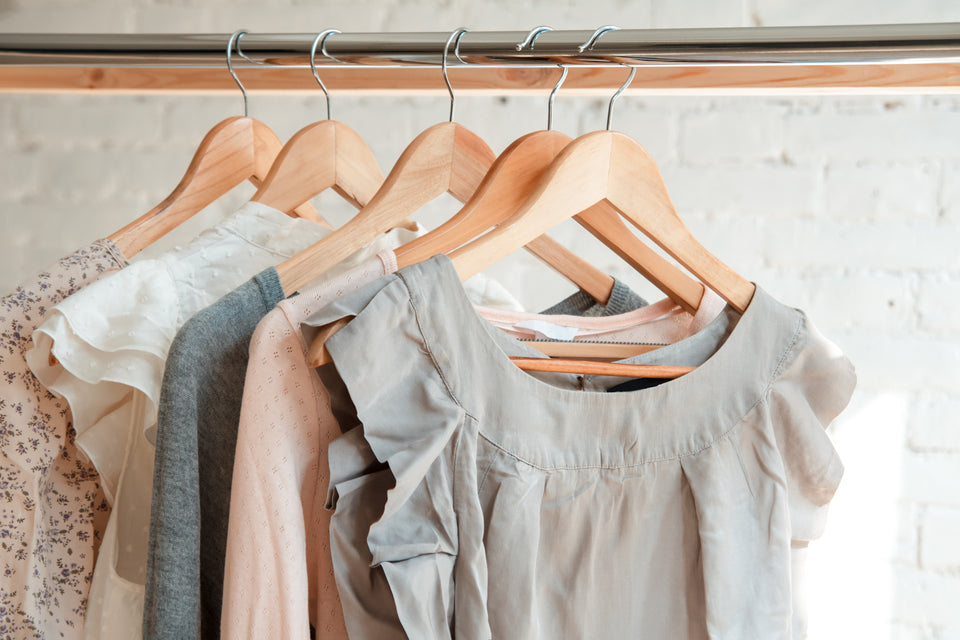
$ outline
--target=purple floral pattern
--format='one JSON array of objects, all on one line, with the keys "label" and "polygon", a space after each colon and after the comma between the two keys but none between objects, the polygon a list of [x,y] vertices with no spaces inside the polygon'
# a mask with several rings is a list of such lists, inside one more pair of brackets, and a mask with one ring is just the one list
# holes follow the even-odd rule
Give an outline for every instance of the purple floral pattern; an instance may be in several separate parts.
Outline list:
[{"label": "purple floral pattern", "polygon": [[31,373],[23,356],[32,344],[31,335],[50,307],[92,282],[125,266],[127,262],[113,244],[103,239],[64,258],[0,300],[0,638],[82,638],[87,598],[97,553],[110,510],[93,464],[78,455],[68,404],[52,395]]}]

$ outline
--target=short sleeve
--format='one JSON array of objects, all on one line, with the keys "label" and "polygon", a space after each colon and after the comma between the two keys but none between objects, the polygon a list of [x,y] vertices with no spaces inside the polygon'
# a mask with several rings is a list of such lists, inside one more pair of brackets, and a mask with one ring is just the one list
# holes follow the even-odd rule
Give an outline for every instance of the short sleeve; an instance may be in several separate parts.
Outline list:
[{"label": "short sleeve", "polygon": [[387,464],[395,482],[387,493],[382,515],[370,526],[367,538],[373,568],[382,567],[395,600],[400,620],[408,637],[450,638],[454,604],[454,567],[458,551],[457,516],[454,507],[455,448],[466,415],[462,408],[454,401],[423,336],[407,288],[400,278],[381,279],[382,288],[371,297],[368,290],[340,299],[338,313],[356,317],[326,342],[335,366],[351,397],[367,443],[376,459]]},{"label": "short sleeve", "polygon": [[801,313],[795,345],[781,364],[781,372],[771,386],[768,404],[770,415],[786,478],[791,522],[791,536],[794,541],[809,541],[820,537],[825,526],[828,505],[838,488],[843,472],[843,465],[827,433],[826,429],[848,404],[856,384],[856,374],[853,366],[836,345],[822,335]]},{"label": "short sleeve", "polygon": [[[166,354],[176,333],[179,304],[172,281],[164,266],[154,261],[143,261],[92,284],[51,309],[33,335],[34,346],[26,355],[27,362],[38,379],[53,392],[65,398],[71,408],[77,444],[96,466],[111,500],[115,494],[123,458],[124,439],[130,420],[142,420],[145,426],[154,426]],[[131,394],[135,390],[142,392],[148,401],[144,407],[134,408]],[[143,416],[132,415],[131,411],[143,411]]]}]

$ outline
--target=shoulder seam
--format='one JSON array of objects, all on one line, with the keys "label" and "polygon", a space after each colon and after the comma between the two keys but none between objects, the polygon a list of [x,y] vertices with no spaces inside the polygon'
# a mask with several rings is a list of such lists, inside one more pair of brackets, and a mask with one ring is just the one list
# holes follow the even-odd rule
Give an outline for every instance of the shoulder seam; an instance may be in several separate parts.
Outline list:
[{"label": "shoulder seam", "polygon": [[112,259],[116,261],[118,265],[121,269],[130,265],[129,261],[114,243],[106,238],[104,238],[99,240],[95,243],[103,248],[108,252]]},{"label": "shoulder seam", "polygon": [[394,273],[403,284],[407,291],[407,295],[410,306],[413,311],[418,331],[421,337],[421,343],[426,351],[435,370],[440,378],[446,392],[450,399],[469,417],[479,423],[479,421],[463,404],[458,398],[453,389],[437,359],[424,333],[419,311],[415,302],[414,297],[409,283],[401,271]]},{"label": "shoulder seam", "polygon": [[805,317],[804,313],[798,310],[797,313],[798,317],[796,327],[793,335],[790,341],[782,353],[773,371],[770,383],[766,386],[768,388],[781,376],[785,369],[785,365],[787,358],[793,351],[798,342],[802,330],[805,324]]}]

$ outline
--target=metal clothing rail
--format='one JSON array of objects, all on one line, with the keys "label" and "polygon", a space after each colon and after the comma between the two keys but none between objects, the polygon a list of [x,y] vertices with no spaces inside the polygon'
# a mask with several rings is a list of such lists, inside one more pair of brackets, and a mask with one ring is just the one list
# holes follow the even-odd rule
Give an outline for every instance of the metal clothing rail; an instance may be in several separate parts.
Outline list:
[{"label": "metal clothing rail", "polygon": [[[960,93],[960,23],[927,24],[634,30],[625,29],[606,32],[590,47],[582,47],[594,31],[550,31],[540,34],[533,46],[518,47],[528,32],[467,32],[460,38],[458,54],[449,53],[450,77],[458,92],[509,94],[549,90],[557,80],[559,63],[572,67],[563,93],[606,94],[625,80],[624,65],[639,67],[630,93],[827,93]],[[131,93],[212,93],[237,91],[224,63],[228,35],[12,34],[0,34],[0,91],[37,92],[101,91]],[[318,53],[315,59],[330,90],[352,93],[440,93],[446,90],[438,67],[449,32],[429,33],[335,33],[324,40],[326,55]],[[317,34],[259,34],[252,30],[241,39],[243,57],[234,54],[234,62],[248,91],[317,91],[317,86],[309,70],[309,54]]]}]

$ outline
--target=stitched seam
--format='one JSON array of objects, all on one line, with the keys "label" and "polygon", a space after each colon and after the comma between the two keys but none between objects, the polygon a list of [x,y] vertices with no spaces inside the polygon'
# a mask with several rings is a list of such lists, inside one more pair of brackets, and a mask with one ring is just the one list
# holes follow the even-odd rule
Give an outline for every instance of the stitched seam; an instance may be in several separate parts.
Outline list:
[{"label": "stitched seam", "polygon": [[114,243],[108,239],[104,238],[105,239],[98,240],[95,244],[105,249],[118,264],[122,269],[130,264],[128,260]]},{"label": "stitched seam", "polygon": [[575,465],[547,467],[530,461],[506,448],[482,433],[479,434],[482,438],[507,455],[531,467],[541,471],[612,470],[634,469],[645,465],[671,461],[697,455],[724,439],[728,438],[732,431],[742,424],[745,419],[761,402],[762,398],[752,405],[729,429],[720,434],[717,438],[694,450],[675,455],[649,459],[630,464],[613,466],[601,465]]},{"label": "stitched seam", "polygon": [[395,274],[404,285],[407,290],[408,300],[410,306],[413,311],[416,324],[422,340],[421,343],[429,357],[434,368],[438,374],[448,395],[464,413],[479,424],[480,422],[459,400],[454,392],[430,346],[429,342],[425,336],[417,307],[414,301],[410,286],[406,280],[402,271]]},{"label": "stitched seam", "polygon": [[219,226],[216,229],[230,234],[239,239],[249,246],[255,247],[269,254],[286,259],[292,256],[289,254],[267,247],[260,243],[254,241],[242,233],[228,226]]},{"label": "stitched seam", "polygon": [[774,381],[779,378],[783,371],[782,369],[787,357],[791,352],[798,341],[801,330],[804,324],[804,316],[802,313],[798,313],[797,326],[791,340],[781,356],[774,370],[771,382],[764,391],[764,394]]}]

